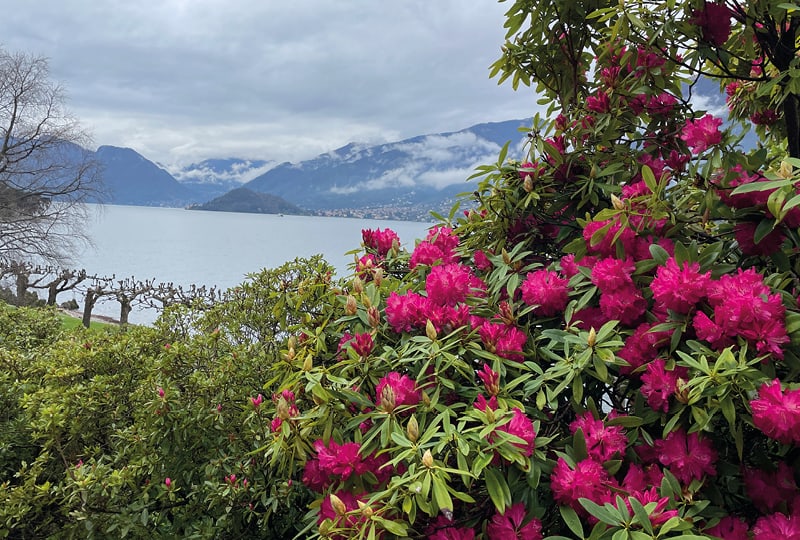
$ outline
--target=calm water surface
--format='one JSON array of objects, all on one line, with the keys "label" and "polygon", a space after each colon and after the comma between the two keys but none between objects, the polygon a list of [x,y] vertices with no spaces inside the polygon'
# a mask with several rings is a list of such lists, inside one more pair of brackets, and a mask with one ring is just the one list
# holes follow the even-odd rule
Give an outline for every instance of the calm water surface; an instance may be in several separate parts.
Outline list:
[{"label": "calm water surface", "polygon": [[[91,207],[88,231],[94,245],[75,258],[74,267],[86,269],[88,273],[107,276],[114,275],[119,279],[133,276],[139,280],[147,279],[184,286],[194,284],[227,288],[240,284],[248,274],[264,268],[275,267],[295,258],[321,254],[336,268],[339,276],[346,275],[354,256],[344,254],[360,246],[362,229],[390,228],[397,232],[404,247],[413,248],[415,240],[426,236],[429,223],[338,218],[289,216],[200,211],[189,211],[184,209],[105,205]],[[116,302],[110,300],[97,305],[94,313],[117,316],[119,308]],[[153,314],[133,311],[130,322],[150,322]],[[69,292],[59,296],[59,302],[69,300]]]}]

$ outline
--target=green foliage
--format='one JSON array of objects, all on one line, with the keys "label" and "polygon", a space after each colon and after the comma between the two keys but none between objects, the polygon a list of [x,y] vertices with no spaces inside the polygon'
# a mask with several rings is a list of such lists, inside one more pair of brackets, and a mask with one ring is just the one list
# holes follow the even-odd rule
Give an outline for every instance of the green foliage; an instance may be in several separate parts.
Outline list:
[{"label": "green foliage", "polygon": [[[776,527],[797,534],[797,443],[800,356],[799,161],[782,150],[782,131],[762,132],[769,148],[743,152],[716,119],[692,108],[686,86],[708,62],[732,70],[755,49],[744,41],[736,58],[709,46],[711,27],[697,19],[706,2],[518,1],[507,12],[508,43],[492,74],[540,90],[556,118],[535,118],[523,153],[505,146],[495,164],[478,167],[476,199],[462,217],[455,210],[410,252],[400,249],[393,231],[363,231],[363,254],[346,280],[334,281],[331,267],[317,256],[254,274],[217,306],[170,307],[153,328],[132,328],[120,334],[62,330],[54,313],[7,309],[0,312],[2,428],[0,432],[0,531],[12,537],[474,538],[592,539],[746,538]],[[775,63],[774,81],[758,79],[757,98],[788,99],[794,85]],[[758,20],[773,22],[795,8],[767,3]],[[734,26],[728,42],[752,36],[751,22]]]}]

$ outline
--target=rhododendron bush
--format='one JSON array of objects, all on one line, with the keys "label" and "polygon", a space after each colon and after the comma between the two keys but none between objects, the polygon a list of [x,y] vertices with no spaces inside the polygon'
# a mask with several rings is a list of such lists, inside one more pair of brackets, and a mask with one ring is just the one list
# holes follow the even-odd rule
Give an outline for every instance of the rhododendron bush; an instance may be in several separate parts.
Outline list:
[{"label": "rhododendron bush", "polygon": [[[476,169],[477,188],[415,243],[388,229],[365,228],[350,276],[336,282],[320,261],[292,266],[242,285],[228,300],[203,312],[177,308],[163,315],[140,354],[148,368],[134,394],[135,417],[112,437],[75,442],[61,423],[47,452],[60,453],[67,468],[41,457],[64,482],[62,520],[86,520],[108,532],[132,524],[113,515],[134,516],[140,530],[268,537],[494,539],[800,538],[800,492],[797,485],[797,447],[800,443],[799,158],[793,146],[798,124],[789,119],[796,73],[777,46],[793,47],[799,22],[793,5],[776,3],[521,1],[508,5],[508,42],[493,71],[500,79],[535,86],[550,109],[533,119],[525,145],[503,147],[497,162]],[[729,113],[705,109],[690,98],[697,75],[727,76]],[[42,407],[26,397],[25,410],[42,424],[28,439],[50,437]],[[756,125],[760,146],[745,150],[739,134],[748,123]],[[89,349],[72,342],[71,352],[83,359]]]}]

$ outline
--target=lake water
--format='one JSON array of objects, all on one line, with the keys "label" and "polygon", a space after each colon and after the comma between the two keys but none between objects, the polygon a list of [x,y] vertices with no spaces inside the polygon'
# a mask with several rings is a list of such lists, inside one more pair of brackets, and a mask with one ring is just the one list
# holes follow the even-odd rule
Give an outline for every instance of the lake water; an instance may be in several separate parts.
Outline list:
[{"label": "lake water", "polygon": [[[362,229],[391,228],[398,234],[404,247],[413,248],[416,239],[424,238],[431,223],[377,220],[199,211],[189,211],[183,209],[104,205],[92,205],[87,229],[94,245],[75,257],[73,267],[86,269],[87,273],[105,276],[116,275],[117,280],[129,277],[186,286],[193,284],[229,288],[242,282],[247,274],[278,266],[297,257],[307,257],[319,253],[336,268],[339,276],[347,275],[354,256],[344,254],[360,246]],[[93,313],[117,317],[120,306],[112,299],[97,304]],[[147,323],[154,319],[154,313],[134,310],[130,317],[132,323]],[[61,303],[70,299],[70,293],[64,293],[57,299]]]}]

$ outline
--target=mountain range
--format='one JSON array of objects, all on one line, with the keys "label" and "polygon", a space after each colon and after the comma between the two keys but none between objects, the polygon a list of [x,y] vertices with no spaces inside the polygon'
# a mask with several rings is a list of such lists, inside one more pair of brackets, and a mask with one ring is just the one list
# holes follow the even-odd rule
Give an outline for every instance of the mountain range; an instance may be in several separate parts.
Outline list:
[{"label": "mountain range", "polygon": [[291,214],[296,206],[299,213],[393,219],[430,219],[430,210],[441,211],[449,209],[456,195],[475,189],[466,180],[478,165],[496,161],[500,148],[510,140],[513,148],[526,139],[525,127],[531,123],[525,120],[478,124],[459,131],[418,136],[400,141],[375,145],[352,143],[309,160],[294,163],[233,158],[207,160],[181,168],[168,168],[148,160],[131,148],[100,146],[94,156],[102,168],[106,194],[104,201],[112,204],[183,207],[192,205],[201,208],[204,203],[215,200],[207,209],[241,211],[244,192],[238,192],[229,197],[223,195],[240,188],[274,197],[270,199],[258,198],[262,205],[249,205],[248,208],[278,208],[271,203],[287,204],[281,212]]}]

